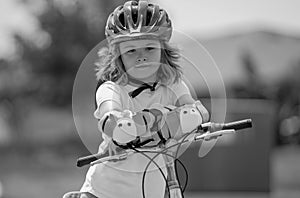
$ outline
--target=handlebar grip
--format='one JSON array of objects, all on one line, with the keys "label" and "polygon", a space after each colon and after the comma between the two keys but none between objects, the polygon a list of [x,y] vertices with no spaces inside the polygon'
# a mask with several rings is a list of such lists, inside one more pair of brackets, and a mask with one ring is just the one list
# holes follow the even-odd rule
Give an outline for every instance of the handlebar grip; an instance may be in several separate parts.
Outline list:
[{"label": "handlebar grip", "polygon": [[225,123],[222,128],[223,130],[230,129],[238,130],[247,128],[251,128],[252,126],[252,120],[250,119],[244,119],[246,120],[234,121],[236,122]]},{"label": "handlebar grip", "polygon": [[87,165],[96,160],[99,158],[97,154],[93,154],[95,155],[84,156],[86,157],[81,157],[77,159],[77,167],[81,167]]}]

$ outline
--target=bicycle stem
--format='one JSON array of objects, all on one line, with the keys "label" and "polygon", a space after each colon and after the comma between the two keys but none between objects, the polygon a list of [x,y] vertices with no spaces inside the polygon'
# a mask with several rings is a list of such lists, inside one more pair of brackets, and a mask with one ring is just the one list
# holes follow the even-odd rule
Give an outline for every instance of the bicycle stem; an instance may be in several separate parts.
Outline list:
[{"label": "bicycle stem", "polygon": [[[169,190],[170,196],[168,197],[173,198],[181,198],[183,197],[181,188],[178,181],[175,164],[174,162],[174,158],[170,156],[174,156],[176,154],[177,150],[176,146],[175,148],[168,150],[166,150],[166,154],[168,155],[163,155],[164,160],[165,160],[167,172],[167,183]],[[174,145],[175,145],[179,142],[175,141],[172,141],[168,140],[170,141],[166,144],[161,147],[164,148],[168,148],[167,144],[169,144],[169,146]]]}]

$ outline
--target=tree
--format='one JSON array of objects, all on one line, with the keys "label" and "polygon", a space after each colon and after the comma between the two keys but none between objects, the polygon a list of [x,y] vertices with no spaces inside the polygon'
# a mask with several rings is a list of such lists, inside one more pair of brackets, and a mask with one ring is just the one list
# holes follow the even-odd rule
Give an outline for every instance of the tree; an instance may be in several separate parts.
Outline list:
[{"label": "tree", "polygon": [[[4,79],[5,85],[0,87],[0,104],[7,110],[11,126],[15,127],[13,131],[17,134],[19,134],[18,126],[22,124],[22,117],[28,103],[42,103],[47,105],[51,105],[69,107],[71,106],[73,82],[78,68],[82,60],[93,47],[99,42],[104,39],[104,26],[108,15],[120,1],[104,0],[95,0],[77,1],[78,3],[72,4],[73,0],[65,1],[45,0],[47,9],[37,17],[39,22],[40,28],[47,33],[44,39],[48,39],[46,43],[43,47],[38,47],[21,35],[14,33],[15,38],[21,52],[21,57],[17,59],[8,61],[2,60],[0,64],[1,77],[0,82]],[[27,1],[21,2],[26,4]],[[64,3],[69,2],[69,4]]]}]

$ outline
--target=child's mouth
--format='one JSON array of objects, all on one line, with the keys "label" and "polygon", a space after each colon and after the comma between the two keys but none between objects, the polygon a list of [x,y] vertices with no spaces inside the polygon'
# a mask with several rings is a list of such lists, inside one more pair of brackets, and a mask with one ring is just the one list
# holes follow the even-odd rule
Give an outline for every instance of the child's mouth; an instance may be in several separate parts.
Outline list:
[{"label": "child's mouth", "polygon": [[145,68],[151,66],[149,63],[143,63],[145,64],[141,64],[134,66],[137,68]]}]

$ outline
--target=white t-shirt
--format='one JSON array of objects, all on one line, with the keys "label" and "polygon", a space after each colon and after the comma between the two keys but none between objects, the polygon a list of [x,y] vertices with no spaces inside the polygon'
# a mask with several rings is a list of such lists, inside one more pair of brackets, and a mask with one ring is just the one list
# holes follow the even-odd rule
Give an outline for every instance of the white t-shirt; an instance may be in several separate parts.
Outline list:
[{"label": "white t-shirt", "polygon": [[[88,171],[85,182],[80,190],[83,192],[89,192],[100,198],[115,198],[119,197],[142,198],[142,185],[143,173],[150,160],[141,154],[137,153],[132,155],[125,160],[116,162],[108,162],[92,166]],[[191,94],[186,84],[181,79],[179,82],[168,86],[158,84],[154,92],[149,89],[143,90],[139,95],[134,98],[130,97],[128,93],[138,88],[130,85],[123,86],[109,81],[102,84],[98,89],[96,93],[96,98],[98,108],[103,102],[109,100],[113,100],[121,106],[123,110],[129,110],[133,112],[137,112],[151,107],[153,104],[158,103],[162,105],[175,105],[178,98],[186,94]],[[161,173],[154,163],[151,163],[147,170],[144,187],[146,198],[163,198],[165,191],[165,181]],[[154,160],[162,170],[166,177],[166,171],[164,161],[162,155],[157,156]],[[101,112],[97,108],[94,114],[95,118],[101,119]],[[103,149],[103,145],[107,145],[108,140],[103,133],[104,138],[104,142],[101,144],[99,152]],[[146,153],[149,157],[153,157],[155,154]]]}]

